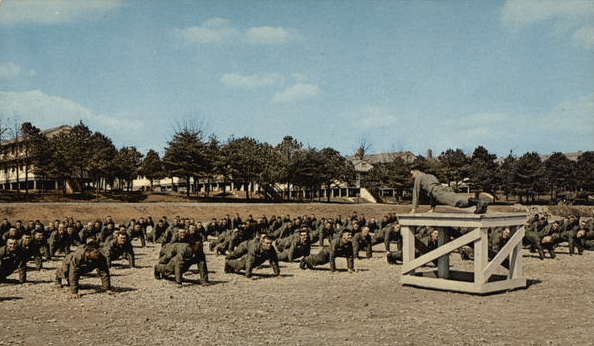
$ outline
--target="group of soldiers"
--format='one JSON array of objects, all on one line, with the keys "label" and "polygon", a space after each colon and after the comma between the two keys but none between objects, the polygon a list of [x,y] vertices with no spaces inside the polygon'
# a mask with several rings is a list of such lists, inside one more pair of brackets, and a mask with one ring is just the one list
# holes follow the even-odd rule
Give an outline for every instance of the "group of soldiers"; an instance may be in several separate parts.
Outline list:
[{"label": "group of soldiers", "polygon": [[[154,223],[151,217],[143,217],[118,224],[110,217],[85,224],[70,218],[52,221],[45,225],[39,221],[29,221],[26,225],[19,219],[13,224],[5,218],[0,226],[0,280],[4,281],[11,274],[18,273],[18,282],[26,283],[27,262],[32,261],[36,270],[41,270],[44,261],[63,258],[55,273],[55,286],[68,285],[73,298],[78,297],[80,275],[96,270],[102,282],[101,289],[107,292],[112,290],[109,271],[113,261],[125,260],[128,267],[135,268],[135,255],[131,240],[138,239],[143,248],[147,241],[160,245],[159,257],[153,269],[156,280],[172,276],[176,283],[183,284],[183,274],[194,265],[198,266],[199,284],[209,285],[207,262],[203,246],[207,241],[210,252],[225,257],[223,272],[228,273],[242,273],[250,279],[254,269],[268,261],[275,277],[280,275],[279,262],[298,262],[299,269],[306,270],[328,263],[332,272],[336,271],[336,258],[345,257],[348,272],[355,272],[354,259],[371,258],[373,245],[384,243],[387,263],[396,264],[402,261],[402,242],[401,227],[395,214],[388,214],[377,220],[353,213],[344,219],[340,216],[318,218],[314,215],[306,215],[293,218],[289,215],[253,218],[251,214],[244,220],[237,214],[205,223],[189,218],[175,217],[171,220],[164,216]],[[594,221],[573,216],[549,222],[546,217],[535,215],[526,222],[524,243],[544,259],[546,250],[551,258],[555,258],[555,246],[567,241],[570,255],[582,254],[584,250],[594,250]],[[438,247],[438,230],[431,227],[414,227],[417,253],[424,253]],[[498,252],[515,231],[508,228],[489,229],[489,252],[491,257]],[[460,236],[465,230],[451,228],[446,230],[451,239]],[[472,259],[472,248],[466,246],[460,252],[463,259]],[[311,250],[316,244],[320,248],[315,254]]]}]

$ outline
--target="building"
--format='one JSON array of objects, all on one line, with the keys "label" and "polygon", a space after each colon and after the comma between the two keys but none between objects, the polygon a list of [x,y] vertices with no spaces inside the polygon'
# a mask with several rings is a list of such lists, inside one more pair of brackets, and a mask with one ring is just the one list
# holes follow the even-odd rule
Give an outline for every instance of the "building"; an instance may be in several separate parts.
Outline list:
[{"label": "building", "polygon": [[[58,189],[58,182],[54,180],[43,180],[33,174],[33,168],[29,163],[31,158],[27,148],[28,146],[23,136],[0,142],[0,190],[39,190],[45,187],[46,190],[53,190]],[[64,125],[40,131],[45,137],[51,138],[60,134],[67,134],[72,131],[72,127]]]}]

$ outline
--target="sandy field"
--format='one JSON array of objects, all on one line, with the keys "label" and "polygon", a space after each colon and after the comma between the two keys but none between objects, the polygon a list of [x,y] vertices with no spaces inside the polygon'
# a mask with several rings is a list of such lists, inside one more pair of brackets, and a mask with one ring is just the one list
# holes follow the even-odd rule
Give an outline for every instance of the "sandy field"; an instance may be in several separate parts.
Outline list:
[{"label": "sandy field", "polygon": [[[206,250],[211,286],[197,286],[195,268],[184,276],[187,280],[181,288],[171,280],[155,280],[152,271],[159,248],[155,243],[141,249],[139,241],[134,241],[138,268],[128,269],[121,260],[111,268],[112,284],[117,292],[113,296],[97,292],[101,281],[93,274],[82,279],[81,299],[71,300],[67,288],[54,289],[53,279],[59,260],[44,263],[42,271],[28,271],[28,286],[9,282],[0,284],[0,345],[383,345],[594,345],[594,253],[587,251],[581,256],[570,256],[564,244],[557,248],[557,258],[541,260],[534,254],[524,249],[523,260],[528,287],[489,295],[476,295],[426,289],[400,285],[401,265],[387,265],[382,243],[374,247],[373,259],[355,260],[356,273],[347,273],[345,259],[337,259],[338,273],[331,274],[327,265],[311,270],[300,270],[297,263],[281,263],[281,277],[273,277],[271,268],[266,265],[256,269],[253,281],[241,275],[223,273],[224,258]],[[189,216],[204,221],[227,214],[254,215],[285,215],[347,216],[353,211],[378,218],[388,212],[407,213],[411,206],[359,204],[259,204],[83,203],[52,203],[22,204],[0,203],[0,217],[8,217],[11,221],[37,219],[47,221],[68,216],[87,221],[111,215],[117,223],[139,216]],[[531,212],[536,211],[517,206],[492,206],[488,212]],[[472,263],[453,253],[450,259],[452,267],[470,270]],[[577,210],[589,215],[591,207]],[[452,211],[443,206],[437,211]],[[314,245],[312,253],[321,249]]]}]

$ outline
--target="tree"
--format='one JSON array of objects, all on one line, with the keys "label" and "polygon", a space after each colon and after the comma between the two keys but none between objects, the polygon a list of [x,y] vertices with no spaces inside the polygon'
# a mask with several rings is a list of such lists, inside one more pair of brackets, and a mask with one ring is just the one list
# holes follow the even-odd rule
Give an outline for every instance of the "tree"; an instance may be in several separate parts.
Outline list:
[{"label": "tree", "polygon": [[470,174],[472,183],[480,190],[493,192],[494,183],[497,170],[496,155],[494,154],[490,154],[483,146],[479,146],[474,151],[470,160]]},{"label": "tree", "polygon": [[168,146],[165,150],[165,154],[163,158],[164,169],[172,176],[185,180],[186,184],[186,198],[190,196],[190,183],[192,178],[195,180],[207,172],[208,166],[207,145],[204,143],[202,130],[186,126],[176,131],[172,140],[168,142]]},{"label": "tree", "polygon": [[233,182],[238,186],[243,186],[246,193],[246,199],[250,199],[250,185],[255,182],[259,181],[265,165],[265,161],[263,145],[259,144],[255,139],[247,137],[237,138],[231,138],[227,144],[222,149],[226,164],[228,165],[228,172]]},{"label": "tree", "polygon": [[503,160],[501,164],[498,168],[495,177],[495,184],[498,186],[499,190],[503,190],[505,193],[505,199],[507,200],[510,194],[514,192],[513,187],[513,182],[516,163],[516,158],[511,153]]},{"label": "tree", "polygon": [[150,180],[150,190],[153,191],[153,184],[154,180],[163,177],[163,165],[159,155],[157,152],[151,149],[147,153],[143,161],[139,170],[139,174],[145,177]]},{"label": "tree", "polygon": [[447,181],[449,185],[453,181],[457,190],[458,183],[468,176],[469,168],[469,160],[468,158],[461,149],[451,150],[453,149],[449,149],[439,155],[439,163],[437,167],[437,174],[440,181]]},{"label": "tree", "polygon": [[89,175],[93,177],[96,193],[96,198],[98,198],[102,177],[107,179],[110,174],[113,174],[114,169],[113,164],[118,154],[118,151],[109,138],[99,132],[93,133],[89,139],[89,143],[91,147],[91,154],[89,160],[85,169]]},{"label": "tree", "polygon": [[594,192],[594,151],[583,152],[577,159],[576,168],[576,179],[577,187],[588,192]]},{"label": "tree", "polygon": [[277,145],[276,148],[280,154],[279,171],[280,179],[279,181],[287,184],[287,195],[288,195],[293,177],[293,172],[289,168],[292,161],[296,154],[302,150],[303,145],[291,136],[285,136],[282,142]]},{"label": "tree", "polygon": [[575,171],[574,163],[563,154],[559,152],[556,152],[551,155],[544,163],[546,182],[551,194],[551,198],[556,198],[557,192],[560,190],[566,190],[569,188],[569,184],[573,181],[574,169]]},{"label": "tree", "polygon": [[321,183],[326,187],[327,193],[327,201],[330,202],[331,193],[330,192],[332,183],[338,181],[352,181],[354,177],[354,168],[351,163],[347,164],[346,158],[343,157],[339,152],[332,148],[328,147],[321,150],[319,153],[322,163],[322,169],[319,171]]},{"label": "tree", "polygon": [[527,152],[517,160],[512,174],[512,187],[515,194],[519,196],[521,204],[523,196],[534,201],[536,196],[537,195],[544,191],[544,177],[545,175],[544,166],[540,157],[536,152],[527,153]]},{"label": "tree", "polygon": [[115,158],[116,175],[120,183],[125,182],[127,183],[127,190],[130,191],[132,182],[138,175],[138,171],[142,163],[143,155],[134,147],[122,147],[118,152]]}]

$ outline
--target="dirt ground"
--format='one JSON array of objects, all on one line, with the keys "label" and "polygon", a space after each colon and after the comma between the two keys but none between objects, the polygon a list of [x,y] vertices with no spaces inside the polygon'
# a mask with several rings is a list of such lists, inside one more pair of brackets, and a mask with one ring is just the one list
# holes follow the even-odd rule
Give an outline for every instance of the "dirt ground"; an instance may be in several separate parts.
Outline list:
[{"label": "dirt ground", "polygon": [[[525,249],[523,255],[524,270],[529,283],[527,288],[483,296],[426,289],[400,285],[401,265],[387,265],[382,244],[375,246],[372,260],[355,260],[356,273],[348,275],[344,258],[337,259],[338,273],[332,274],[327,265],[311,270],[300,270],[297,263],[281,263],[281,278],[271,277],[272,271],[266,264],[255,271],[254,280],[223,272],[224,258],[206,250],[211,286],[195,285],[196,272],[186,273],[187,282],[180,288],[171,280],[155,280],[151,270],[157,259],[158,245],[150,244],[143,249],[134,241],[138,268],[132,269],[116,264],[111,270],[112,284],[117,291],[114,295],[96,293],[101,281],[94,275],[82,278],[81,299],[69,300],[68,289],[53,289],[54,272],[60,261],[45,262],[43,271],[28,271],[29,286],[7,283],[0,284],[0,345],[306,345],[316,344],[337,345],[594,345],[594,253],[587,251],[581,256],[570,256],[564,244],[557,248],[558,257],[542,260]],[[353,211],[378,218],[388,212],[407,213],[411,206],[359,204],[192,204],[146,203],[140,204],[100,203],[52,203],[20,204],[0,203],[0,217],[25,220],[38,219],[44,222],[66,216],[88,221],[110,215],[118,222],[141,216],[189,216],[204,221],[227,214],[254,215],[289,215],[346,216]],[[493,206],[488,212],[547,212],[544,208],[528,210],[518,206]],[[453,267],[471,270],[473,263],[453,254],[450,261]],[[591,215],[591,207],[577,212]],[[451,211],[440,206],[437,211]]]}]

